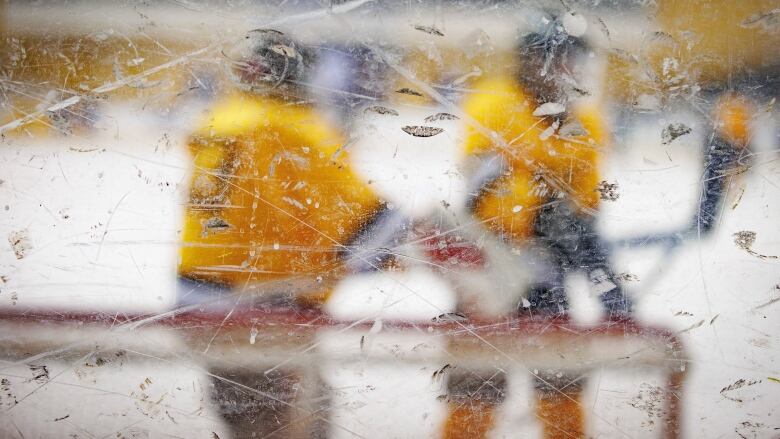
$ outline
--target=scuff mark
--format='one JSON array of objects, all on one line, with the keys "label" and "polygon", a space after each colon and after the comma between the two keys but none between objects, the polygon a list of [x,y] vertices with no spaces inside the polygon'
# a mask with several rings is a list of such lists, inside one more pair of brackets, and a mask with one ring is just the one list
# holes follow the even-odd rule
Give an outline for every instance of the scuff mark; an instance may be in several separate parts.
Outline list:
[{"label": "scuff mark", "polygon": [[776,303],[780,301],[780,297],[778,297],[770,300],[764,303],[753,308],[751,309],[754,311],[761,309]]},{"label": "scuff mark", "polygon": [[779,257],[775,255],[767,255],[759,253],[753,250],[752,247],[755,242],[757,236],[756,232],[750,231],[740,231],[733,234],[734,240],[735,245],[744,250],[749,254],[753,256],[757,257],[761,259],[776,259]]},{"label": "scuff mark", "polygon": [[754,14],[742,21],[741,26],[745,28],[750,28],[761,27],[765,30],[770,30],[773,28],[777,28],[780,21],[778,18],[780,15],[780,8],[776,8],[769,11]]},{"label": "scuff mark", "polygon": [[617,279],[622,282],[631,282],[638,281],[640,280],[639,276],[636,275],[631,273],[625,272],[618,275]]},{"label": "scuff mark", "polygon": [[755,385],[756,384],[761,383],[761,380],[751,380],[739,379],[731,384],[725,387],[720,390],[720,394],[725,398],[737,402],[743,402],[743,399],[739,398],[731,397],[725,393],[738,389]]},{"label": "scuff mark", "polygon": [[665,145],[671,144],[674,140],[684,135],[691,133],[692,129],[686,125],[681,123],[671,123],[662,130],[662,144]]},{"label": "scuff mark", "polygon": [[48,369],[46,365],[30,365],[28,366],[33,375],[32,381],[33,380],[37,382],[42,383],[48,382],[50,378]]},{"label": "scuff mark", "polygon": [[440,36],[444,36],[444,33],[440,31],[440,30],[433,26],[413,25],[414,29],[431,35]]},{"label": "scuff mark", "polygon": [[747,439],[757,438],[760,429],[761,431],[765,425],[761,423],[757,423],[746,421],[739,423],[735,430],[734,430],[740,438]]},{"label": "scuff mark", "polygon": [[647,420],[642,422],[644,428],[652,429],[655,424],[656,420],[662,419],[666,413],[665,409],[664,392],[661,387],[651,385],[643,382],[640,386],[638,395],[633,398],[629,403],[630,406],[642,411],[647,415]]},{"label": "scuff mark", "polygon": [[601,181],[596,189],[599,192],[601,200],[610,201],[616,201],[620,196],[619,191],[619,186],[617,182],[613,183],[610,183],[606,181]]},{"label": "scuff mark", "polygon": [[444,112],[440,112],[433,115],[431,115],[425,118],[424,121],[428,123],[437,121],[446,120],[454,120],[459,119],[457,116],[449,113]]},{"label": "scuff mark", "polygon": [[467,316],[461,313],[455,312],[450,313],[445,313],[433,318],[431,321],[435,323],[458,322],[462,322],[468,320]]},{"label": "scuff mark", "polygon": [[211,217],[203,223],[203,229],[202,234],[205,238],[210,233],[219,232],[223,232],[229,229],[231,226],[227,221],[219,217]]},{"label": "scuff mark", "polygon": [[17,259],[21,260],[25,257],[28,251],[32,248],[32,244],[29,236],[29,232],[26,228],[18,231],[12,232],[8,235],[8,241],[12,248]]},{"label": "scuff mark", "polygon": [[363,112],[373,112],[378,114],[385,115],[399,116],[399,114],[396,110],[386,107],[378,105],[374,105],[376,106],[371,106],[366,108]]},{"label": "scuff mark", "polygon": [[401,128],[406,133],[416,137],[431,137],[439,134],[445,130],[441,128],[426,126],[405,126]]},{"label": "scuff mark", "polygon": [[704,324],[705,320],[700,320],[700,321],[692,325],[687,328],[680,331],[679,332],[680,334],[696,329],[700,327]]},{"label": "scuff mark", "polygon": [[423,96],[423,94],[417,91],[410,88],[405,87],[400,89],[396,90],[396,93],[404,94],[421,97]]},{"label": "scuff mark", "polygon": [[445,373],[454,367],[450,364],[446,364],[441,368],[433,372],[432,376],[432,380],[436,381],[437,380],[441,379]]}]

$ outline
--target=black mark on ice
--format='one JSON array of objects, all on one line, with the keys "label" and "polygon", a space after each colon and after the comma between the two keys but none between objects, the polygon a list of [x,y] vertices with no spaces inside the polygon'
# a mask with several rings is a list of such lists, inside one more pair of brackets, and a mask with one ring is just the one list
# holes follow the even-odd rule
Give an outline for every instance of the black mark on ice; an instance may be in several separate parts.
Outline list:
[{"label": "black mark on ice", "polygon": [[40,382],[45,382],[50,379],[49,372],[46,365],[29,365],[29,368],[33,374],[33,380]]},{"label": "black mark on ice", "polygon": [[417,30],[423,32],[433,35],[438,36],[444,36],[444,35],[440,30],[435,27],[431,26],[416,25],[412,26]]},{"label": "black mark on ice", "polygon": [[439,134],[445,130],[441,128],[426,126],[405,126],[401,129],[406,133],[416,137],[431,137]]},{"label": "black mark on ice", "polygon": [[725,393],[731,391],[745,387],[748,387],[756,384],[761,383],[761,380],[754,380],[748,381],[744,379],[739,379],[731,384],[725,387],[720,390],[720,394],[725,398],[737,402],[743,402],[743,400],[739,398],[735,398],[728,395]]},{"label": "black mark on ice", "polygon": [[734,239],[734,243],[740,248],[744,250],[749,254],[753,256],[757,257],[761,259],[776,259],[779,257],[775,255],[766,255],[758,253],[751,248],[755,242],[757,236],[756,232],[750,231],[740,231],[733,234]]},{"label": "black mark on ice", "polygon": [[32,247],[29,237],[29,233],[27,229],[23,229],[18,231],[12,232],[8,235],[8,241],[12,248],[17,259],[23,259],[27,253]]},{"label": "black mark on ice", "polygon": [[620,196],[619,191],[618,193],[619,185],[616,183],[609,183],[606,181],[601,181],[597,187],[597,190],[600,194],[600,199],[608,201],[616,201]]},{"label": "black mark on ice", "polygon": [[453,313],[445,313],[433,318],[432,322],[436,323],[457,322],[462,322],[468,319],[464,314],[455,312]]},{"label": "black mark on ice", "polygon": [[452,114],[448,113],[441,112],[427,117],[423,120],[428,123],[443,120],[454,120],[459,119],[458,117]]},{"label": "black mark on ice", "polygon": [[681,123],[672,123],[665,127],[662,131],[662,144],[665,145],[669,144],[677,138],[692,132],[691,128]]},{"label": "black mark on ice", "polygon": [[399,114],[397,111],[383,106],[375,105],[377,106],[372,106],[368,107],[363,111],[366,112],[373,112],[378,114],[398,116]]},{"label": "black mark on ice", "polygon": [[405,87],[400,89],[396,90],[396,93],[405,94],[414,96],[418,96],[422,97],[424,95],[423,94],[415,90]]},{"label": "black mark on ice", "polygon": [[442,368],[438,370],[433,372],[432,377],[433,380],[441,379],[443,377],[444,373],[453,368],[454,367],[449,364],[445,364]]}]

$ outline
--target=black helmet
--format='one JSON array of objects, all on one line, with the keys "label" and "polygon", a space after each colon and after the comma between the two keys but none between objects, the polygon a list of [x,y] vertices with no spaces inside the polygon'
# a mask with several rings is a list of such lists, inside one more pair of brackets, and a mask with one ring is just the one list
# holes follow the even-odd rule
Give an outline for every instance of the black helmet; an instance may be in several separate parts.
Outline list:
[{"label": "black helmet", "polygon": [[236,83],[241,87],[254,92],[265,93],[277,90],[282,93],[289,93],[293,87],[299,87],[304,80],[308,70],[307,66],[311,64],[309,51],[293,39],[281,32],[269,29],[259,29],[248,32],[243,41],[232,48],[229,53],[224,54],[231,60],[231,72]]},{"label": "black helmet", "polygon": [[544,30],[523,35],[517,50],[518,60],[520,64],[518,74],[520,82],[534,93],[539,100],[546,101],[554,101],[562,98],[564,77],[569,77],[569,82],[573,82],[571,69],[576,58],[587,52],[588,46],[581,38],[572,36],[567,33],[559,19],[550,20]]}]

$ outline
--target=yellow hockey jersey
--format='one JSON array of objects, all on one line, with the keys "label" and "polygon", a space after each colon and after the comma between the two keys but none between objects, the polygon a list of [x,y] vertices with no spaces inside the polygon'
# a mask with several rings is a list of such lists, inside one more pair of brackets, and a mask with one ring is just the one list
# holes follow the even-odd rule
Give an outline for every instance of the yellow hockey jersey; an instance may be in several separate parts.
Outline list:
[{"label": "yellow hockey jersey", "polygon": [[607,134],[601,115],[592,106],[580,106],[569,109],[568,115],[562,119],[547,115],[533,116],[539,106],[519,86],[512,77],[487,78],[474,86],[475,91],[465,98],[463,108],[470,119],[465,137],[465,150],[467,154],[500,153],[510,165],[509,175],[503,178],[480,198],[476,207],[476,215],[492,229],[506,237],[521,240],[531,235],[533,221],[539,206],[563,192],[582,210],[595,209],[600,198],[597,189],[600,181],[599,166]]},{"label": "yellow hockey jersey", "polygon": [[224,284],[237,288],[271,280],[288,279],[311,279],[324,280],[340,272],[339,252],[344,250],[343,245],[378,208],[379,201],[368,187],[348,167],[344,136],[330,126],[310,105],[292,103],[249,94],[235,94],[216,106],[189,141],[194,167],[182,235],[179,270],[180,276]]}]

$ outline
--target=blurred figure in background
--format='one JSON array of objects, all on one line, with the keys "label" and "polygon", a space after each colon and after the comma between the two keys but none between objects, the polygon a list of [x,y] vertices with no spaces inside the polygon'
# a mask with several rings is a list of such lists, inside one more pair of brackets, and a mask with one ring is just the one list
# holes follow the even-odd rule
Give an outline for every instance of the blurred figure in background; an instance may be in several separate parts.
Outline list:
[{"label": "blurred figure in background", "polygon": [[[626,105],[628,110],[652,113],[690,111],[698,116],[699,122],[704,127],[702,189],[692,224],[682,235],[696,237],[708,234],[721,219],[726,194],[734,195],[734,207],[744,189],[737,184],[750,165],[750,145],[756,133],[756,123],[761,117],[776,118],[774,103],[780,88],[780,66],[776,55],[779,38],[776,2],[769,0],[748,0],[737,2],[722,0],[661,0],[648,8],[648,16],[652,17],[652,31],[644,34],[639,47],[628,47],[632,57],[613,56],[609,87],[614,98]],[[664,128],[662,143],[668,145],[677,137],[690,133],[692,129],[684,124],[673,123]],[[773,130],[764,125],[761,130]]]},{"label": "blurred figure in background", "polygon": [[720,0],[691,0],[683,2],[665,0],[658,2],[656,20],[666,37],[649,49],[650,63],[656,78],[655,88],[660,89],[666,99],[682,97],[682,105],[694,107],[707,130],[704,145],[704,167],[701,197],[693,225],[696,235],[707,234],[719,223],[724,199],[729,191],[735,195],[735,205],[741,192],[734,189],[735,184],[750,167],[750,146],[755,134],[754,123],[761,112],[773,113],[774,102],[780,89],[780,64],[776,55],[779,39],[777,2],[770,0],[747,0],[739,2]]},{"label": "blurred figure in background", "polygon": [[[523,36],[517,52],[518,69],[513,76],[487,78],[476,84],[476,90],[465,98],[463,109],[476,122],[467,128],[465,149],[467,153],[488,162],[487,158],[498,155],[503,159],[504,167],[495,179],[484,185],[473,203],[474,214],[503,239],[533,253],[537,258],[537,278],[525,302],[518,307],[518,315],[542,320],[567,316],[568,303],[564,286],[564,277],[568,271],[584,271],[600,297],[609,319],[627,318],[632,310],[631,301],[623,292],[610,266],[608,250],[597,234],[595,220],[599,202],[599,165],[609,139],[600,110],[591,104],[584,105],[577,98],[590,94],[577,81],[581,59],[589,54],[583,40],[568,34],[560,20],[548,20],[544,30]],[[504,373],[500,371],[456,371],[450,377],[450,414],[444,431],[447,438],[484,437],[493,425],[496,406],[504,400],[506,388]],[[543,424],[545,437],[582,437],[584,433],[580,396],[583,379],[561,370],[541,370],[534,376],[538,398],[536,416]]]},{"label": "blurred figure in background", "polygon": [[704,171],[702,177],[702,187],[699,205],[695,217],[693,225],[697,234],[709,234],[720,220],[720,209],[733,178],[749,169],[749,146],[753,133],[750,124],[756,112],[755,106],[747,95],[732,91],[725,91],[716,98],[711,117],[711,123],[704,150]]},{"label": "blurred figure in background", "polygon": [[[350,244],[381,220],[384,205],[349,168],[345,134],[338,118],[326,118],[311,99],[309,85],[318,62],[317,52],[280,32],[268,29],[251,31],[241,45],[226,53],[238,89],[222,98],[206,116],[189,141],[194,167],[186,206],[178,270],[181,281],[180,303],[223,312],[237,308],[246,309],[271,308],[292,310],[319,305],[327,298],[333,284],[351,270],[344,260],[354,256],[375,267],[383,261],[366,262],[370,255],[356,255]],[[210,371],[219,378],[214,380],[214,399],[237,437],[261,437],[279,431],[307,436],[316,409],[297,411],[296,393],[303,388],[295,371],[277,369],[271,373],[229,369]],[[236,382],[258,392],[254,393],[226,381]]]},{"label": "blurred figure in background", "polygon": [[[346,139],[340,126],[326,120],[309,97],[307,82],[315,66],[316,54],[277,31],[259,30],[250,33],[244,46],[229,54],[239,91],[224,97],[210,112],[190,140],[194,169],[185,219],[179,273],[182,278],[198,282],[227,286],[230,292],[255,293],[264,299],[273,293],[306,292],[293,298],[296,302],[323,299],[331,280],[341,275],[338,251],[344,251],[346,242],[381,208],[380,200],[352,172],[347,164],[348,153],[342,149]],[[198,302],[196,290],[181,298],[182,303]],[[208,290],[204,298],[210,301],[215,298]]]}]

